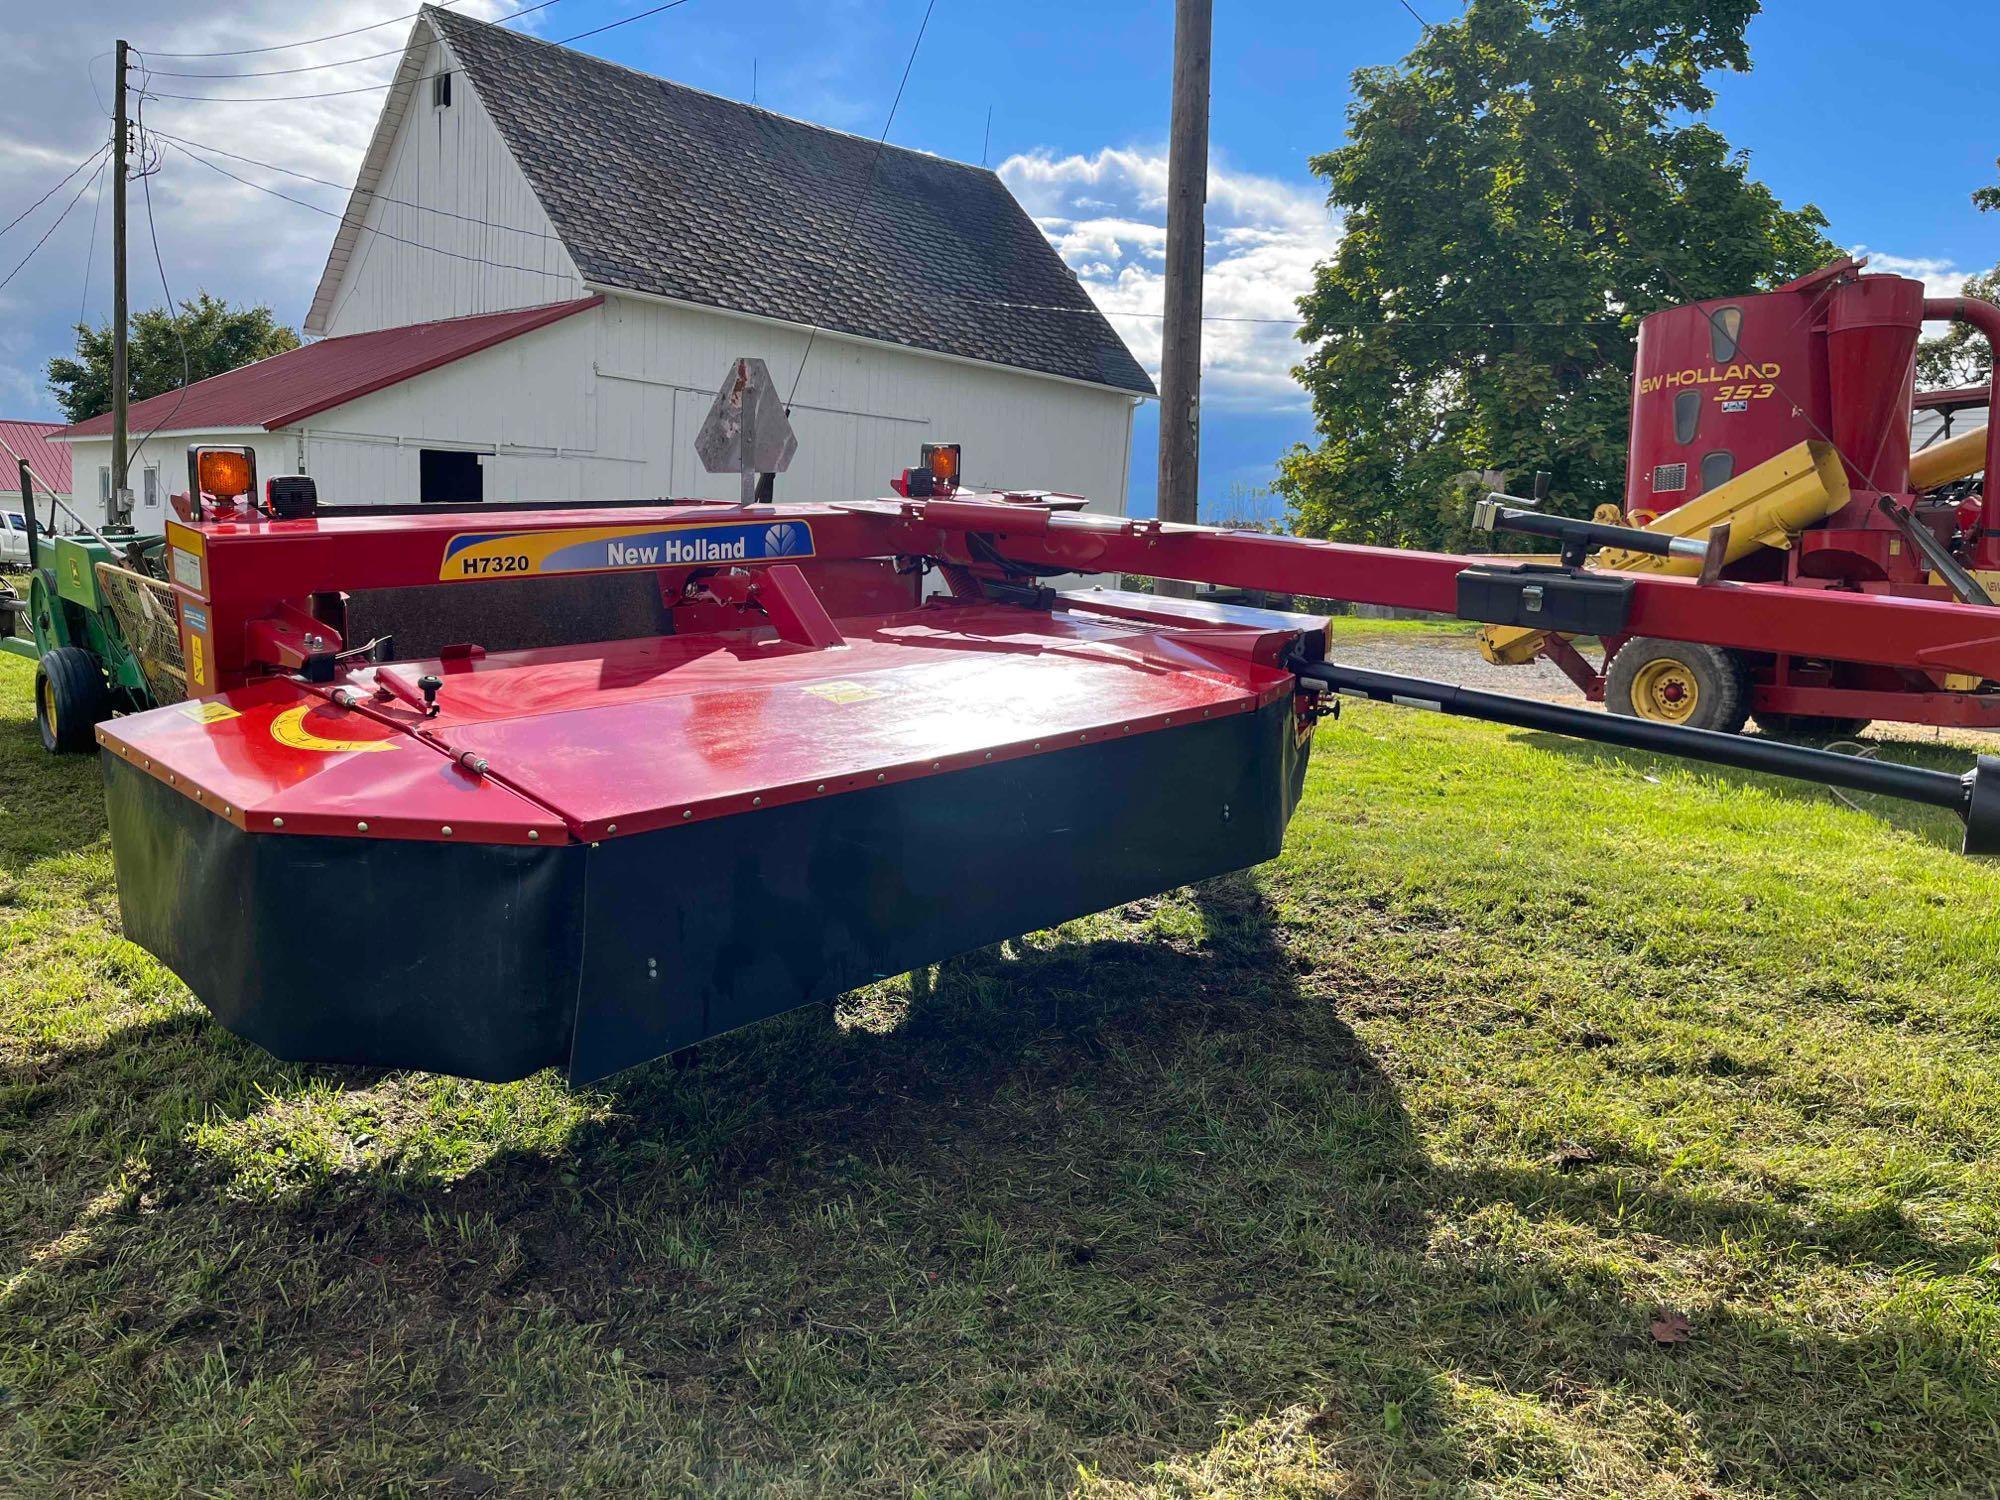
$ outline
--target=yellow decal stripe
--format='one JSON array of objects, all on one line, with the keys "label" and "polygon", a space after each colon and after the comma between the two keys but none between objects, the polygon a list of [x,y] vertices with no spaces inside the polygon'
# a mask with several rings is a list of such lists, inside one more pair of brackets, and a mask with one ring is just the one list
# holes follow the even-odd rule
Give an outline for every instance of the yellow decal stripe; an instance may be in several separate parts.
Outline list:
[{"label": "yellow decal stripe", "polygon": [[384,751],[398,748],[394,739],[356,740],[326,737],[307,729],[304,724],[307,714],[320,705],[310,703],[297,705],[277,715],[271,723],[270,732],[274,741],[292,748],[323,753],[364,752]]}]

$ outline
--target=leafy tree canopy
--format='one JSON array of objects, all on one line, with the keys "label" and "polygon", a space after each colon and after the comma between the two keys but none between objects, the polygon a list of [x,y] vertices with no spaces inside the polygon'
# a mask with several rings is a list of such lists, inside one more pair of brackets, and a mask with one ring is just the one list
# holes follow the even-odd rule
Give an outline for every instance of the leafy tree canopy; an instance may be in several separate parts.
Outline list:
[{"label": "leafy tree canopy", "polygon": [[1390,545],[1452,547],[1466,542],[1467,492],[1481,471],[1551,472],[1553,507],[1579,515],[1622,500],[1631,367],[1638,317],[1666,305],[1771,286],[1837,257],[1818,209],[1785,210],[1702,115],[1712,103],[1711,74],[1750,68],[1744,33],[1758,0],[1473,0],[1459,19],[1432,28],[1401,66],[1358,71],[1348,144],[1311,161],[1344,218],[1343,240],[1300,303],[1311,353],[1297,372],[1313,399],[1320,441],[1283,459],[1279,484],[1295,527],[1307,533]]},{"label": "leafy tree canopy", "polygon": [[[162,306],[133,316],[128,351],[129,396],[133,402],[179,388],[183,381],[182,347],[185,340],[187,378],[191,383],[300,346],[297,333],[277,322],[269,306],[235,307],[204,292],[181,304],[177,314]],[[110,409],[113,329],[108,321],[100,327],[77,324],[75,357],[52,358],[48,370],[49,387],[70,422],[82,421]]]}]

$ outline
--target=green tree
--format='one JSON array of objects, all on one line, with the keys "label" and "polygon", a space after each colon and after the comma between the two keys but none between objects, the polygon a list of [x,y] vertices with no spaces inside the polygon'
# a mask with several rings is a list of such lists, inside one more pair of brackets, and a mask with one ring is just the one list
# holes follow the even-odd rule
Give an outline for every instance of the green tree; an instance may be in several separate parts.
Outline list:
[{"label": "green tree", "polygon": [[[1992,354],[1986,335],[1964,324],[1954,324],[1941,336],[1922,340],[1917,351],[1917,389],[1922,390],[1943,390],[1984,384],[1991,378]],[[1991,271],[1968,278],[1960,286],[1962,296],[2000,303],[2000,265]]]},{"label": "green tree", "polygon": [[1976,189],[1972,195],[1972,201],[1983,211],[2000,210],[2000,184]]},{"label": "green tree", "polygon": [[1391,545],[1451,547],[1465,543],[1468,493],[1492,475],[1550,471],[1554,507],[1578,515],[1622,499],[1631,365],[1638,317],[1674,303],[1755,289],[1808,271],[1839,255],[1815,207],[1789,211],[1748,174],[1747,159],[1699,117],[1714,101],[1707,79],[1717,70],[1748,71],[1744,32],[1757,0],[1473,0],[1459,19],[1433,27],[1400,66],[1357,72],[1348,143],[1311,161],[1345,220],[1342,241],[1300,304],[1311,353],[1296,373],[1312,395],[1320,441],[1281,460],[1279,484],[1295,527],[1307,533]]},{"label": "green tree", "polygon": [[[129,397],[135,401],[180,388],[184,377],[183,340],[186,354],[185,374],[191,383],[300,346],[296,332],[277,322],[269,306],[235,307],[204,292],[181,304],[178,315],[162,307],[138,313],[132,319],[128,353]],[[77,324],[75,356],[52,358],[48,368],[49,388],[69,420],[76,423],[111,409],[112,329],[109,321],[100,327]]]}]

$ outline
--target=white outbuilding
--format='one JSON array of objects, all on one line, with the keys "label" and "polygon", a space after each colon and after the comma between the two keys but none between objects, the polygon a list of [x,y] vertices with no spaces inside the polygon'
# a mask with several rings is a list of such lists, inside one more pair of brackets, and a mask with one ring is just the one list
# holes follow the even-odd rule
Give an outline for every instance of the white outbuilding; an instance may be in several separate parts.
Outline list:
[{"label": "white outbuilding", "polygon": [[[960,442],[970,483],[1082,493],[1100,510],[1124,511],[1134,408],[1154,393],[1147,375],[995,173],[787,118],[433,7],[418,15],[306,319],[306,347],[133,406],[132,432],[151,433],[130,478],[141,528],[160,520],[146,505],[185,487],[184,449],[195,440],[254,444],[261,474],[311,473],[329,504],[735,497],[737,480],[703,473],[692,440],[731,359],[760,356],[789,395],[799,451],[777,494],[816,501],[878,495],[926,442]],[[109,419],[103,416],[65,430],[81,494],[109,467]],[[242,164],[200,157],[216,171],[244,175]]]}]

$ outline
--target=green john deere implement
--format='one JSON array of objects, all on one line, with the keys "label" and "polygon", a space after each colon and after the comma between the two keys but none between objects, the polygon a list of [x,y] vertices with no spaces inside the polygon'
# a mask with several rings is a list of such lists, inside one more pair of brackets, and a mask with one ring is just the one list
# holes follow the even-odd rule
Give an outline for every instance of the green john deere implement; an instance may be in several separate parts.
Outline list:
[{"label": "green john deere implement", "polygon": [[36,662],[35,715],[44,747],[53,752],[92,750],[96,725],[115,713],[135,711],[183,699],[186,688],[174,596],[163,575],[163,538],[120,527],[68,536],[44,532],[37,523],[31,480],[23,464],[21,487],[28,525],[29,563],[23,594],[20,580],[0,581],[0,651]]}]

